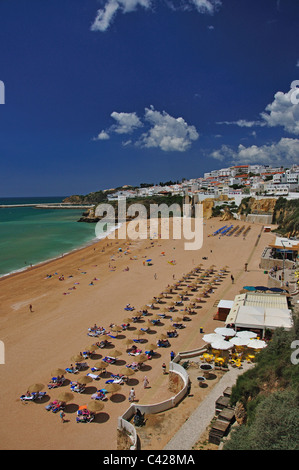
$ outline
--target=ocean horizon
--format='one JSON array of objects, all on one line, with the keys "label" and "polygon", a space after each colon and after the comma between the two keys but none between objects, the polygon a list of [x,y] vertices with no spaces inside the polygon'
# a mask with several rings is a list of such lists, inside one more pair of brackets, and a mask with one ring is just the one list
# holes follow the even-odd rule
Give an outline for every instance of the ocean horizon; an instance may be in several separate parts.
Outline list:
[{"label": "ocean horizon", "polygon": [[0,205],[12,205],[8,208],[0,208],[0,277],[24,270],[31,266],[51,260],[88,245],[96,239],[95,224],[77,223],[82,214],[84,209],[40,209],[33,207],[14,207],[15,204],[36,204],[59,203],[66,197],[58,196],[52,197],[0,197]]}]

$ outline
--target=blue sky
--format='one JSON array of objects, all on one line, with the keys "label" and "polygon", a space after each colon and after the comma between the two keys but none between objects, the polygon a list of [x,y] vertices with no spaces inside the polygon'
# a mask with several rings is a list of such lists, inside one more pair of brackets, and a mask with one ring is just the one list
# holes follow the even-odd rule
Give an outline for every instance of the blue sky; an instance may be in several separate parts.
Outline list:
[{"label": "blue sky", "polygon": [[0,105],[1,196],[37,196],[81,194],[126,184],[154,183],[202,176],[205,171],[235,164],[262,163],[285,166],[299,162],[299,108],[296,90],[299,85],[299,2],[295,0],[58,0],[0,0],[0,79],[5,87],[5,103]]}]

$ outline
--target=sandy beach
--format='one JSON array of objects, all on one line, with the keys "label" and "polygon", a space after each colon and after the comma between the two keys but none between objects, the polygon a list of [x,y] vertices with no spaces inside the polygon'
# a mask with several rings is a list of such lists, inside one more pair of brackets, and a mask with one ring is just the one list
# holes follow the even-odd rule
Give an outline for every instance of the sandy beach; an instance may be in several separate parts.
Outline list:
[{"label": "sandy beach", "polygon": [[[58,414],[45,411],[45,406],[63,391],[71,391],[68,384],[59,389],[48,390],[47,385],[51,378],[51,371],[56,368],[66,369],[72,362],[71,357],[84,350],[97,340],[87,335],[88,328],[96,324],[108,330],[111,323],[119,325],[132,313],[123,309],[128,304],[134,306],[137,311],[165,289],[201,263],[204,270],[214,264],[216,272],[227,264],[229,273],[192,318],[180,332],[178,337],[170,340],[171,348],[158,348],[158,357],[146,362],[145,371],[139,371],[132,377],[138,403],[155,402],[170,396],[161,368],[163,361],[168,364],[171,351],[184,351],[204,345],[200,328],[207,334],[224,323],[213,319],[219,299],[233,300],[244,285],[267,285],[267,277],[259,268],[260,256],[265,246],[273,240],[273,233],[262,233],[262,225],[252,224],[246,237],[209,236],[226,223],[217,218],[204,221],[204,245],[199,251],[185,251],[183,240],[104,240],[46,264],[0,280],[0,338],[5,344],[5,364],[0,364],[0,405],[1,415],[0,448],[5,450],[24,449],[96,449],[115,450],[117,443],[117,419],[129,406],[128,397],[130,386],[125,383],[119,392],[104,402],[104,409],[91,424],[76,424],[76,413],[78,406],[85,405],[96,388],[104,388],[105,379],[89,384],[84,394],[74,394],[74,400],[66,406],[66,422],[62,423]],[[111,339],[113,346],[122,352],[118,363],[107,367],[108,372],[117,373],[127,363],[133,362],[126,352],[124,338],[135,338],[134,333],[143,323],[131,323],[131,329],[121,332],[115,339]],[[32,383],[43,383],[49,400],[35,403],[22,403],[20,397]],[[151,333],[144,336],[149,342],[155,342],[158,334],[170,325],[170,319],[164,319],[161,326],[153,327]],[[98,349],[95,358],[87,361],[90,368],[100,358],[109,353],[109,349]],[[147,390],[143,388],[144,374],[148,377],[150,386]],[[232,225],[249,226],[247,222],[232,221]],[[69,381],[75,378],[70,374],[64,374]],[[248,272],[244,271],[244,263],[248,263]],[[151,258],[151,266],[143,262]],[[143,317],[145,323],[151,317]],[[236,280],[232,283],[230,273]],[[146,350],[146,343],[140,347]],[[81,371],[78,376],[87,374]],[[28,308],[31,303],[33,312]]]}]

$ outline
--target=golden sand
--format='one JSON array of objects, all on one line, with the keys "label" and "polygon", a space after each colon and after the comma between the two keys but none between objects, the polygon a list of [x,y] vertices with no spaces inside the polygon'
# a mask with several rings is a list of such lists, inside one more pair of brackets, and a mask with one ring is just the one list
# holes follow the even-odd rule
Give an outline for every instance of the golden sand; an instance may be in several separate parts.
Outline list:
[{"label": "golden sand", "polygon": [[[263,233],[261,224],[253,224],[245,239],[241,235],[221,238],[209,236],[225,224],[218,219],[211,219],[204,222],[204,245],[199,251],[184,251],[184,240],[138,240],[126,243],[122,240],[101,240],[96,244],[25,272],[0,280],[0,338],[5,344],[5,364],[0,365],[0,407],[1,414],[0,449],[116,449],[117,419],[129,406],[128,397],[130,385],[124,384],[120,391],[107,399],[103,410],[92,424],[76,424],[77,406],[85,405],[96,388],[104,388],[106,378],[88,385],[84,394],[74,394],[74,400],[66,406],[66,422],[62,423],[58,415],[45,410],[45,406],[62,391],[70,391],[69,384],[54,390],[46,389],[54,368],[66,369],[72,362],[71,357],[86,349],[95,339],[87,336],[88,328],[96,324],[109,330],[110,323],[120,325],[130,314],[123,309],[129,303],[138,310],[165,289],[201,263],[204,270],[214,264],[216,272],[227,264],[230,273],[204,302],[197,313],[176,338],[170,340],[171,348],[158,348],[159,357],[146,362],[145,371],[139,371],[131,379],[139,404],[154,403],[170,396],[161,368],[163,361],[168,364],[171,351],[184,351],[205,345],[198,328],[203,328],[205,334],[224,324],[213,319],[219,299],[233,300],[244,285],[266,285],[268,279],[259,268],[260,256],[265,246],[272,241],[273,234]],[[117,364],[106,367],[109,372],[116,373],[130,361],[123,339],[136,337],[133,328],[119,334],[111,343],[122,352]],[[23,403],[19,398],[32,383],[43,383],[48,395],[47,402]],[[156,342],[157,335],[170,325],[170,319],[164,319],[161,326],[157,326],[144,336],[150,342]],[[149,378],[149,388],[143,389],[144,374]],[[95,352],[103,356],[109,353],[109,349],[100,349]],[[100,356],[87,361],[91,368]],[[144,323],[130,323],[132,327],[141,328]],[[76,378],[70,374],[64,374],[69,381]],[[153,260],[150,267],[144,261],[149,258]],[[244,272],[244,265],[247,261],[249,272]],[[249,225],[234,220],[234,225]],[[235,283],[231,282],[230,274],[234,275]],[[62,274],[65,280],[58,280]],[[29,304],[34,308],[30,313]],[[143,317],[145,322],[151,317]],[[140,347],[146,350],[146,344]],[[131,251],[124,255],[126,249]]]}]

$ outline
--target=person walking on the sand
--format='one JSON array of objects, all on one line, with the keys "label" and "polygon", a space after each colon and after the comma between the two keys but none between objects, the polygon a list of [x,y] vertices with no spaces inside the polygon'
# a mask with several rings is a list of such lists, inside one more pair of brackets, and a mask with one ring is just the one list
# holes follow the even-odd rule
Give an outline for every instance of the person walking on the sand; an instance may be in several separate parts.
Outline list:
[{"label": "person walking on the sand", "polygon": [[146,389],[147,388],[149,384],[149,381],[146,375],[143,380],[144,389]]},{"label": "person walking on the sand", "polygon": [[135,400],[135,391],[133,387],[132,387],[129,393],[129,398],[127,399],[131,402]]}]

